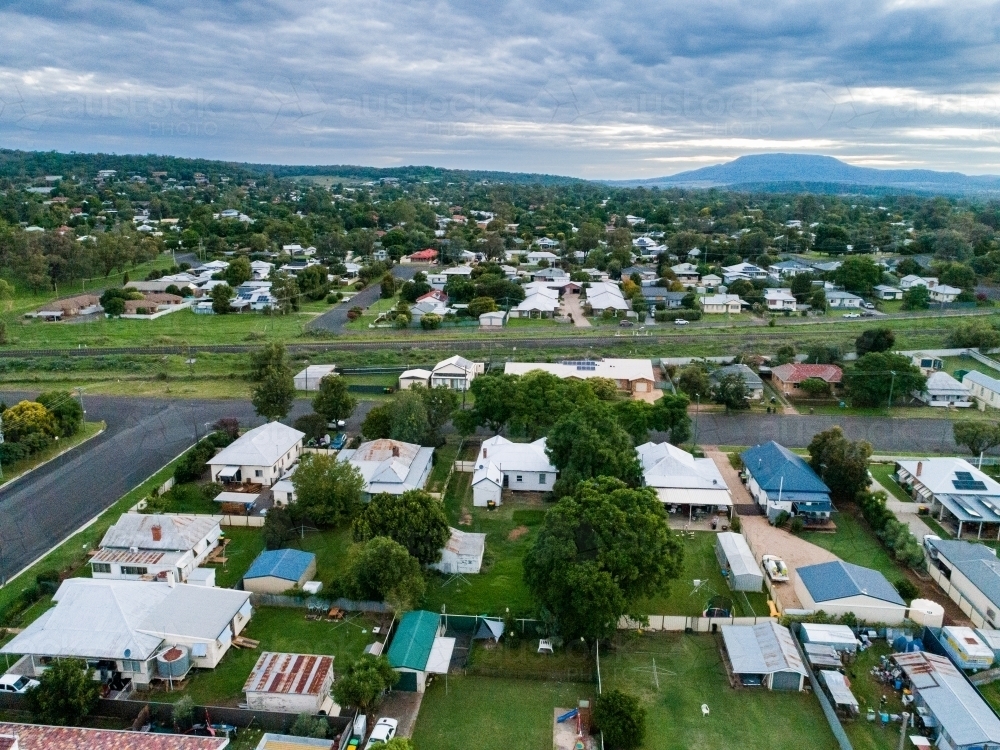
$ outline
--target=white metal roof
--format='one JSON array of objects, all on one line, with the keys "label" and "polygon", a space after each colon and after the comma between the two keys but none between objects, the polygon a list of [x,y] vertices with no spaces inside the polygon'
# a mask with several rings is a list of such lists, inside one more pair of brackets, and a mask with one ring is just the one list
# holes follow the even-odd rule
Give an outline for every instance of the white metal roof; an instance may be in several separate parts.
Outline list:
[{"label": "white metal roof", "polygon": [[930,374],[927,378],[925,392],[931,395],[949,395],[969,397],[969,388],[946,372],[942,371],[937,371]]},{"label": "white metal roof", "polygon": [[763,578],[763,575],[745,539],[741,534],[733,532],[723,532],[717,535],[717,542],[722,549],[731,570],[732,575],[738,577],[744,575],[754,575]]},{"label": "white metal roof", "polygon": [[188,514],[182,515],[166,515],[126,513],[107,531],[100,544],[102,548],[130,549],[134,547],[143,550],[184,551],[193,549],[195,545],[219,527],[219,518],[212,516]]},{"label": "white metal roof", "polygon": [[347,461],[358,469],[365,481],[367,491],[373,494],[380,492],[398,492],[421,488],[419,481],[432,460],[433,449],[390,439],[380,439],[363,443],[356,449],[341,450],[338,459]]},{"label": "white metal roof", "polygon": [[523,375],[534,370],[541,370],[563,378],[575,378],[584,379],[597,377],[631,381],[640,380],[655,381],[652,363],[649,359],[609,359],[595,360],[585,365],[569,363],[551,363],[507,362],[504,369],[505,374]]},{"label": "white metal roof", "polygon": [[973,383],[982,386],[986,389],[995,392],[1000,393],[1000,380],[991,377],[978,371],[970,371],[963,376],[962,383]]},{"label": "white metal roof", "polygon": [[208,465],[259,466],[272,466],[305,437],[305,433],[298,431],[279,422],[269,422],[247,432],[208,461]]},{"label": "white metal roof", "polygon": [[448,674],[450,663],[456,640],[455,638],[438,636],[434,638],[433,644],[424,671],[434,674]]},{"label": "white metal roof", "polygon": [[774,622],[770,621],[751,626],[723,625],[722,630],[724,642],[735,674],[767,674],[790,671],[803,675],[807,673],[792,636],[788,629]]},{"label": "white metal roof", "polygon": [[249,600],[249,592],[202,586],[135,581],[71,578],[62,583],[53,598],[57,603],[0,650],[3,653],[109,659],[130,658],[144,660],[153,655],[166,638],[173,636],[214,641]]},{"label": "white metal roof", "polygon": [[709,458],[697,459],[691,454],[669,443],[658,443],[648,442],[641,445],[636,449],[643,468],[645,485],[653,487],[687,488],[728,491],[726,483],[714,461]]},{"label": "white metal roof", "polygon": [[485,546],[486,534],[466,532],[449,526],[450,533],[450,537],[444,549],[456,555],[480,557],[484,552]]},{"label": "white metal roof", "polygon": [[[977,469],[965,459],[950,457],[917,460],[898,461],[899,466],[911,475],[915,483],[921,484],[935,495],[957,495],[968,494],[980,496],[1000,496],[1000,484],[990,477]],[[985,485],[985,489],[962,489],[966,486],[958,476],[958,472],[971,475],[970,481],[979,482]],[[956,480],[960,485],[955,486]]]},{"label": "white metal roof", "polygon": [[[514,443],[498,435],[484,441],[476,461],[476,468],[473,480],[473,485],[486,478],[498,483],[504,473],[529,472],[552,473],[558,472],[546,454],[546,439],[542,438],[531,443]],[[488,469],[492,465],[496,469]]]}]

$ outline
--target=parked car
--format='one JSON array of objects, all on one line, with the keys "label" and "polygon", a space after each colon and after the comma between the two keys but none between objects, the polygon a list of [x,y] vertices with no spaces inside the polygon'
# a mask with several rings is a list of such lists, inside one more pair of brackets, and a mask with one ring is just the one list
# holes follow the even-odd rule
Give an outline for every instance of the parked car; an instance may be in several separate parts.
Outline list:
[{"label": "parked car", "polygon": [[858,313],[846,313],[842,316],[845,318],[860,318],[862,314]]},{"label": "parked car", "polygon": [[40,684],[37,680],[31,679],[23,675],[11,674],[0,676],[0,694],[4,693],[13,694],[23,694]]},{"label": "parked car", "polygon": [[343,420],[336,421],[332,421],[327,424],[328,429],[342,429],[346,426],[346,422]]},{"label": "parked car", "polygon": [[674,320],[674,324],[683,326],[684,325],[688,325],[690,321],[687,320],[682,318],[679,318]]},{"label": "parked car", "polygon": [[346,444],[347,440],[347,433],[340,433],[331,441],[330,448],[335,450],[339,450],[343,449]]},{"label": "parked car", "polygon": [[365,746],[365,750],[369,750],[379,743],[388,743],[395,735],[397,730],[398,724],[397,720],[389,718],[379,718]]},{"label": "parked car", "polygon": [[862,304],[865,309],[872,310],[876,309],[874,304],[870,302],[866,302]]},{"label": "parked car", "polygon": [[619,326],[624,328],[628,327],[632,327],[634,324],[631,320],[625,319],[619,321]]}]

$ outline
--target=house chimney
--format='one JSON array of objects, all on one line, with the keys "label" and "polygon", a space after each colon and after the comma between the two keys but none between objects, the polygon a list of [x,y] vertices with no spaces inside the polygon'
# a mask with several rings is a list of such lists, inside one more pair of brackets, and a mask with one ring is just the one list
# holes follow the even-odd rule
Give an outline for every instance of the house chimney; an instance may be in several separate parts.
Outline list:
[{"label": "house chimney", "polygon": [[483,457],[486,458],[487,456],[487,448],[484,447],[483,450]]},{"label": "house chimney", "polygon": [[152,537],[153,541],[158,542],[162,540],[162,529],[160,525],[156,524],[151,527]]},{"label": "house chimney", "polygon": [[922,461],[918,461],[916,469],[916,477],[920,477],[922,473]]},{"label": "house chimney", "polygon": [[399,447],[397,445],[393,445],[392,448],[392,456],[395,457],[399,457],[400,453],[399,451]]}]

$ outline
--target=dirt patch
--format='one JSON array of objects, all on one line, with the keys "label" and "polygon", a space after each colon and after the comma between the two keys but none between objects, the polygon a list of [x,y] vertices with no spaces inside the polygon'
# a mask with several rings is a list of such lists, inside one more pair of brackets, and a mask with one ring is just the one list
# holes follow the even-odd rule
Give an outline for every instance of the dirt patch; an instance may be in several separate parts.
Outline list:
[{"label": "dirt patch", "polygon": [[463,510],[460,517],[459,521],[459,525],[471,526],[473,522],[473,519],[470,512],[467,510]]},{"label": "dirt patch", "polygon": [[529,532],[529,527],[522,525],[513,529],[508,535],[508,541],[515,541],[522,537]]}]

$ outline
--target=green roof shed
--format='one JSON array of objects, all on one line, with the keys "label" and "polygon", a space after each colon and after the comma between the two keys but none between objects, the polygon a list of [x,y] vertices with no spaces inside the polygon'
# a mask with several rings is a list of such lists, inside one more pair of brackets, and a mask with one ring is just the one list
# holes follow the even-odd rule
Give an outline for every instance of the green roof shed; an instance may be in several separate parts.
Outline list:
[{"label": "green roof shed", "polygon": [[402,668],[418,671],[425,671],[438,631],[440,619],[438,614],[423,609],[406,613],[401,619],[388,653],[388,659],[392,667],[398,669]]}]

